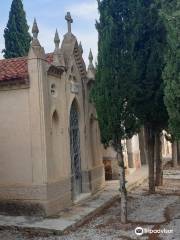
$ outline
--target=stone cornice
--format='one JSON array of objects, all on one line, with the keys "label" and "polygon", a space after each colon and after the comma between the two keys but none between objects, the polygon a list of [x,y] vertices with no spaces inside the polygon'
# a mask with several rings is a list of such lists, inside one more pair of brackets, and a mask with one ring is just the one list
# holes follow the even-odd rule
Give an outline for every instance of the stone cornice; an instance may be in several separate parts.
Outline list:
[{"label": "stone cornice", "polygon": [[65,70],[65,68],[63,67],[59,67],[54,65],[50,65],[48,68],[47,73],[49,75],[57,77],[61,76]]},{"label": "stone cornice", "polygon": [[24,79],[24,78],[22,79],[12,79],[4,81],[0,81],[0,91],[14,90],[19,89],[29,88],[30,86],[29,78]]}]

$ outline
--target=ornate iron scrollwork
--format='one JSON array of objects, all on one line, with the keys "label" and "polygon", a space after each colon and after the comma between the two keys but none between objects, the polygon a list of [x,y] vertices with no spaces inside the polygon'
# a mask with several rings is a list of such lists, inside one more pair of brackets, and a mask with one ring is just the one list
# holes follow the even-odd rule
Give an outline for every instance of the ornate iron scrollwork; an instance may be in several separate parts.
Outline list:
[{"label": "ornate iron scrollwork", "polygon": [[75,103],[73,103],[71,108],[70,115],[70,135],[71,161],[71,165],[73,178],[75,182],[73,184],[75,188],[74,191],[80,193],[81,191],[81,165],[80,146],[80,140],[79,121],[79,114],[76,107]]}]

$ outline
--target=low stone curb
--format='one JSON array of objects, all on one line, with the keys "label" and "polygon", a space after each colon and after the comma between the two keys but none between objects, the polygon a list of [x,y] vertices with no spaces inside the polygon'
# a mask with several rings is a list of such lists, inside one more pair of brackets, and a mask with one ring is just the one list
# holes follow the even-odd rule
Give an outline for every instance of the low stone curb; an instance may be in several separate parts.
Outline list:
[{"label": "low stone curb", "polygon": [[0,231],[5,230],[16,231],[16,230],[23,233],[24,232],[31,232],[32,235],[40,235],[38,236],[44,235],[48,235],[46,236],[53,235],[62,235],[69,231],[73,231],[74,230],[78,227],[82,226],[85,222],[87,222],[91,219],[96,216],[104,210],[109,207],[116,201],[121,198],[120,197],[118,193],[116,196],[114,196],[108,201],[101,206],[97,208],[90,213],[83,217],[79,220],[71,225],[67,227],[63,230],[59,230],[50,228],[51,229],[45,228],[28,227],[20,226],[0,226]]}]

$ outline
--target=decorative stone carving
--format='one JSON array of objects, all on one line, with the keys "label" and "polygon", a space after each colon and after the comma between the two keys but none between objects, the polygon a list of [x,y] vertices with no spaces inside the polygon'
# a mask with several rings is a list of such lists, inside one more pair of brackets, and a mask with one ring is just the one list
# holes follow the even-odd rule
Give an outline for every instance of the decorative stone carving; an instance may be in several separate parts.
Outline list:
[{"label": "decorative stone carving", "polygon": [[82,56],[83,52],[83,48],[81,42],[79,44],[79,50]]},{"label": "decorative stone carving", "polygon": [[71,81],[71,93],[78,94],[79,92],[79,83],[75,82],[76,81]]}]

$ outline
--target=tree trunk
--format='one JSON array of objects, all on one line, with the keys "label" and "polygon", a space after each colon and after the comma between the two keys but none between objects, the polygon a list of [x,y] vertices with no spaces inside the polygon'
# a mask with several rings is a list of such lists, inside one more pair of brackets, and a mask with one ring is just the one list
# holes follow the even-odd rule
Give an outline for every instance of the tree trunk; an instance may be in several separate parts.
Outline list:
[{"label": "tree trunk", "polygon": [[154,134],[153,129],[149,127],[145,127],[145,129],[146,149],[148,162],[149,172],[149,193],[151,194],[155,193],[155,187],[154,170],[154,152],[155,138]]},{"label": "tree trunk", "polygon": [[145,147],[145,138],[144,131],[144,127],[142,127],[140,132],[139,135],[139,144],[140,152],[141,164],[143,165],[147,164],[147,161]]},{"label": "tree trunk", "polygon": [[178,163],[178,145],[177,141],[173,141],[172,144],[172,167],[177,167]]},{"label": "tree trunk", "polygon": [[178,141],[178,160],[177,158],[178,162],[178,165],[180,165],[180,141]]},{"label": "tree trunk", "polygon": [[118,145],[117,152],[117,159],[119,164],[120,170],[120,185],[121,201],[121,222],[124,224],[128,223],[127,222],[127,195],[125,176],[125,171],[124,158],[121,144],[119,147]]},{"label": "tree trunk", "polygon": [[156,170],[156,186],[162,186],[163,184],[163,170],[162,153],[162,147],[161,134],[160,132],[156,132],[155,135],[155,154]]}]

